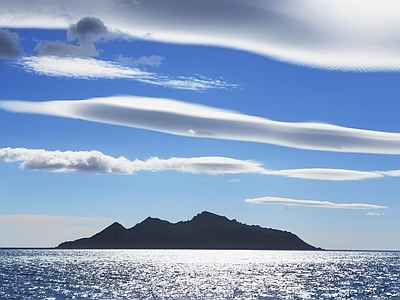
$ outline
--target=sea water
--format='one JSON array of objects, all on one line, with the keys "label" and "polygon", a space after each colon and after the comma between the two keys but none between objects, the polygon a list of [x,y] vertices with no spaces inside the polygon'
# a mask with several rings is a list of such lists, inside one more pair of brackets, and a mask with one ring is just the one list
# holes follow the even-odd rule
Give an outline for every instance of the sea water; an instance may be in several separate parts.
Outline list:
[{"label": "sea water", "polygon": [[331,251],[277,251],[169,250],[22,250],[0,249],[0,299],[400,299],[400,252],[353,252]]}]

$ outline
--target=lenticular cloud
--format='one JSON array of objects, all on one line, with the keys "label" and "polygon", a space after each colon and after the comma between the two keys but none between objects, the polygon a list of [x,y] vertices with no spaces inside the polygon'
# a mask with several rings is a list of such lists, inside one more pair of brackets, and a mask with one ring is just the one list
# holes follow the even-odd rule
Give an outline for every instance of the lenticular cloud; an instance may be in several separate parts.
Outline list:
[{"label": "lenticular cloud", "polygon": [[305,0],[301,1],[293,0],[268,1],[262,0],[193,0],[189,1],[167,0],[101,0],[95,1],[65,0],[14,0],[3,1],[0,13],[0,27],[41,28],[66,28],[84,18],[91,16],[102,21],[109,30],[122,36],[155,41],[174,43],[207,45],[244,50],[288,62],[320,68],[350,70],[400,70],[400,54],[398,47],[400,40],[400,2],[396,0]]},{"label": "lenticular cloud", "polygon": [[245,202],[253,204],[278,204],[288,206],[300,206],[320,208],[343,209],[380,209],[387,208],[387,206],[383,206],[371,204],[359,203],[335,203],[327,201],[311,200],[301,200],[288,198],[274,197],[266,196],[268,197],[254,198],[250,199],[246,199]]},{"label": "lenticular cloud", "polygon": [[125,96],[118,97],[94,98],[86,100],[66,101],[33,102],[19,101],[0,101],[0,108],[13,112],[49,115],[144,129],[184,136],[265,143],[300,149],[341,152],[388,154],[400,154],[400,133],[394,133],[350,128],[320,123],[294,123],[273,121],[265,118],[247,115],[224,110],[166,99]]},{"label": "lenticular cloud", "polygon": [[174,157],[167,159],[161,159],[157,157],[152,157],[146,160],[130,160],[124,157],[113,157],[94,150],[90,151],[49,151],[42,149],[10,148],[0,148],[0,159],[8,163],[19,162],[22,169],[41,171],[65,173],[66,172],[73,172],[101,174],[111,173],[118,174],[125,174],[129,175],[141,171],[147,171],[154,172],[170,170],[185,173],[214,175],[233,174],[246,174],[250,173],[263,175],[278,176],[283,176],[302,179],[325,180],[343,181],[346,180],[358,180],[376,178],[380,178],[386,176],[397,176],[391,172],[397,171],[369,171],[371,172],[352,170],[319,168],[307,169],[268,170],[262,167],[261,163],[250,160],[242,160],[226,157],[194,157],[184,158]]},{"label": "lenticular cloud", "polygon": [[94,150],[90,151],[47,151],[43,149],[7,148],[2,148],[0,151],[0,158],[7,162],[21,162],[22,169],[47,171],[52,172],[74,172],[103,174],[107,173],[130,174],[141,171],[152,171],[150,172],[173,170],[184,173],[216,175],[221,174],[254,173],[264,170],[259,163],[223,157],[203,157],[181,158],[174,157],[167,159],[161,159],[157,157],[152,157],[145,161],[137,159],[131,161],[124,157],[113,157]]}]

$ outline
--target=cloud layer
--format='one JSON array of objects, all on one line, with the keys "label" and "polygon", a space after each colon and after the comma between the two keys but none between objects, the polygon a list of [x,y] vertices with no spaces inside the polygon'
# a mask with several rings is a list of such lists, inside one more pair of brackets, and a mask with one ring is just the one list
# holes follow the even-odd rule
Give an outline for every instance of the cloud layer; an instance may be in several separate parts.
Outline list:
[{"label": "cloud layer", "polygon": [[301,149],[346,152],[386,154],[400,154],[400,134],[351,128],[319,123],[295,123],[274,121],[264,118],[246,115],[224,110],[166,99],[128,96],[118,96],[120,97],[95,98],[86,100],[66,101],[33,102],[17,101],[0,101],[0,108],[13,112],[49,115],[144,129],[184,136],[232,140],[265,143]]},{"label": "cloud layer", "polygon": [[[181,76],[176,78],[149,72],[136,68],[126,66],[113,62],[99,60],[91,58],[73,57],[41,56],[30,56],[21,59],[14,63],[20,66],[27,71],[42,75],[57,77],[84,79],[129,79],[148,84],[170,88],[199,91],[213,89],[225,89],[236,88],[237,84],[230,84],[221,79],[212,79],[200,76],[186,77]],[[46,44],[49,47],[54,44]],[[63,49],[68,52],[67,48]],[[58,48],[57,52],[61,51]],[[74,47],[73,45],[67,45]]]},{"label": "cloud layer", "polygon": [[[161,159],[155,156],[144,161],[139,159],[129,160],[124,157],[115,158],[104,154],[98,151],[48,151],[41,149],[11,148],[0,148],[0,159],[8,163],[17,162],[21,162],[21,168],[31,170],[36,170],[54,172],[78,172],[104,174],[106,173],[127,174],[131,174],[141,171],[151,171],[151,172],[171,170],[184,173],[216,175],[225,174],[245,174],[249,173],[274,176],[283,176],[302,179],[325,180],[343,181],[344,180],[358,180],[376,178],[380,178],[386,176],[393,176],[393,171],[374,171],[370,172],[340,169],[326,169],[322,168],[304,169],[270,170],[263,168],[261,163],[250,160],[242,160],[225,157],[202,157]],[[231,181],[234,182],[240,182],[239,178]]]},{"label": "cloud layer", "polygon": [[345,209],[380,209],[387,208],[387,206],[359,203],[335,203],[327,201],[307,200],[302,200],[286,198],[276,197],[272,197],[266,196],[268,197],[254,198],[250,199],[246,199],[245,202],[253,204],[277,204],[290,207],[295,206],[300,206],[320,208]]},{"label": "cloud layer", "polygon": [[[176,0],[148,0],[144,1],[120,0],[99,0],[95,3],[77,0],[34,0],[3,1],[0,13],[0,27],[41,28],[66,28],[84,17],[93,16],[101,20],[113,31],[136,38],[165,42],[219,46],[253,52],[280,60],[298,64],[331,69],[356,70],[400,70],[400,55],[398,48],[400,41],[400,3],[396,0],[383,0],[378,2],[371,0],[306,0],[302,1],[290,0],[271,1],[255,0],[250,2],[246,0],[194,0],[189,2]],[[86,31],[77,29],[79,34]]]}]

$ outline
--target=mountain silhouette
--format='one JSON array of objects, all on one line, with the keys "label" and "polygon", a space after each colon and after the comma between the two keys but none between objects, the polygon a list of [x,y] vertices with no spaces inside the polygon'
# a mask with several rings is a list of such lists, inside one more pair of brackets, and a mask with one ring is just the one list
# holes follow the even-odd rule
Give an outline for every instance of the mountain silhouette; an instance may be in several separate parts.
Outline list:
[{"label": "mountain silhouette", "polygon": [[181,221],[177,223],[171,223],[167,221],[149,217],[140,223],[131,228],[127,229],[120,224],[116,222],[91,237],[61,243],[57,248],[64,249],[228,249],[271,250],[319,250],[321,249],[306,243],[294,234],[289,232],[252,225],[248,225],[208,212],[202,212],[194,217],[189,221]]}]

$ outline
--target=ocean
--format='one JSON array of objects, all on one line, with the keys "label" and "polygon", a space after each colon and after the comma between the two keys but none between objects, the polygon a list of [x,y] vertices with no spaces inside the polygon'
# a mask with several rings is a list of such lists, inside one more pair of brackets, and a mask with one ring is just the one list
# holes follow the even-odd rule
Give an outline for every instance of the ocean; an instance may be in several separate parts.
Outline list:
[{"label": "ocean", "polygon": [[321,251],[253,251],[231,250],[56,250],[0,249],[0,299],[400,299],[400,252]]}]

